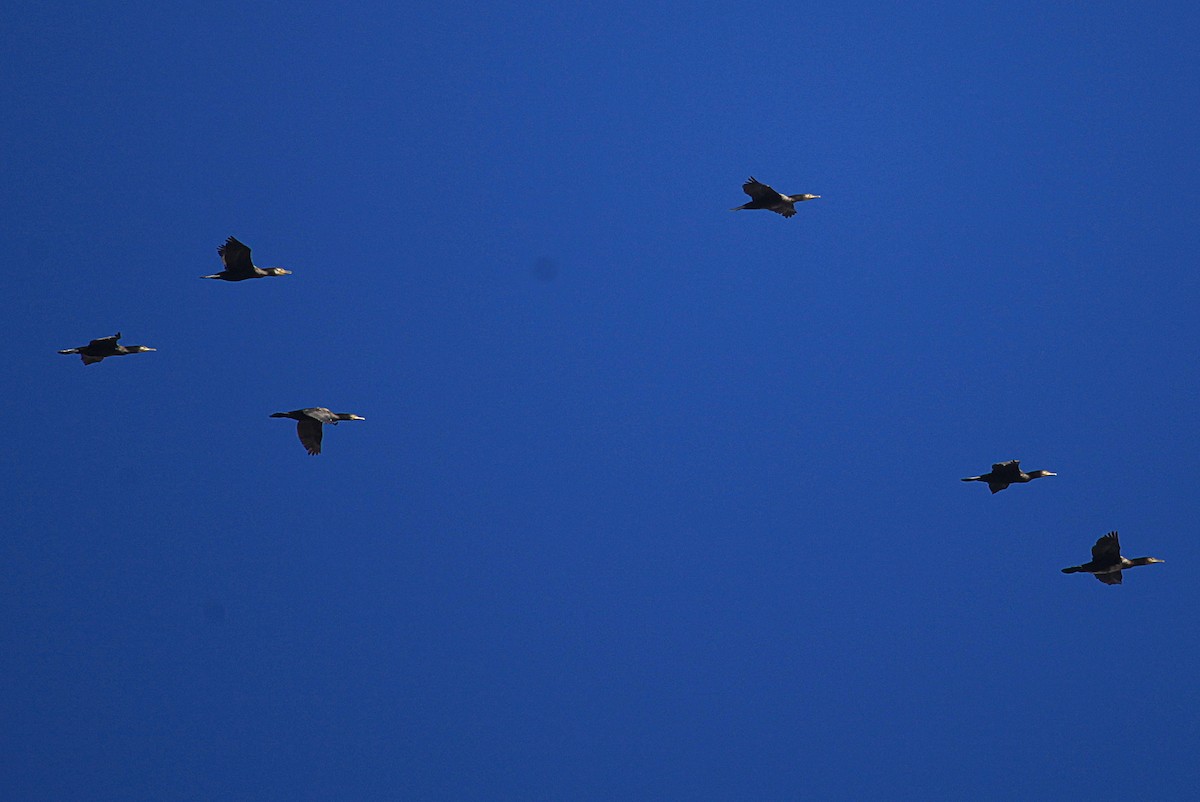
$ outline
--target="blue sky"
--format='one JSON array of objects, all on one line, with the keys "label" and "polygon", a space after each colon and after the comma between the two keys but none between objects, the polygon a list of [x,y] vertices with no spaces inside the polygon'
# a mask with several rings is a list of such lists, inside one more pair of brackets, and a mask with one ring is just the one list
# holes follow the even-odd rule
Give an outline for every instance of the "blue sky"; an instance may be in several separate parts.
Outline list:
[{"label": "blue sky", "polygon": [[[17,4],[0,57],[9,333],[5,535],[0,541],[0,783],[9,799],[1184,799],[1198,786],[1195,495],[1198,15],[1190,5],[1012,3],[986,10],[951,4],[449,4],[430,5]],[[1058,573],[1114,528],[1127,555],[1163,557],[1116,587]],[[229,234],[293,276],[238,284],[200,281]],[[326,431],[324,454],[309,459],[278,411],[317,405],[367,417]],[[729,213],[748,174],[785,191],[821,194],[789,221],[765,212]],[[158,351],[88,367],[53,352],[117,331]],[[1060,475],[998,494],[957,481],[1012,457]]]}]

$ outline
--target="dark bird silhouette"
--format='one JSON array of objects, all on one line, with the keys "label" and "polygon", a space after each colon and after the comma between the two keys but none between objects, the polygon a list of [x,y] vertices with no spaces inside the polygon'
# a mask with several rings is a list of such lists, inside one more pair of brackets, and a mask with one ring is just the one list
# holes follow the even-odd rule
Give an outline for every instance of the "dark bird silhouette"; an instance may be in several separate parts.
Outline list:
[{"label": "dark bird silhouette", "polygon": [[297,430],[299,438],[309,455],[316,455],[321,453],[321,448],[323,424],[327,423],[335,425],[342,420],[366,420],[362,416],[346,413],[334,413],[326,408],[307,408],[286,412],[273,413],[270,417],[277,418],[290,418],[298,421]]},{"label": "dark bird silhouette", "polygon": [[1034,479],[1049,476],[1056,476],[1056,473],[1045,470],[1038,470],[1027,473],[1020,470],[1020,461],[1015,459],[1006,462],[993,464],[991,472],[983,475],[963,478],[963,482],[978,481],[986,482],[990,490],[993,494],[1005,489],[1011,484],[1030,482]]},{"label": "dark bird silhouette", "polygon": [[235,238],[230,236],[224,244],[218,247],[217,251],[221,258],[224,266],[224,270],[216,274],[201,277],[207,279],[218,279],[228,281],[239,281],[263,277],[288,275],[292,272],[281,267],[259,268],[252,263],[250,248]]},{"label": "dark bird silhouette", "polygon": [[1151,557],[1125,558],[1121,556],[1118,534],[1115,530],[1097,540],[1092,549],[1092,560],[1087,563],[1062,569],[1063,573],[1087,572],[1092,574],[1101,582],[1111,585],[1122,585],[1122,571],[1127,568],[1165,562],[1160,559]]},{"label": "dark bird silhouette", "polygon": [[79,354],[85,365],[97,363],[108,357],[155,351],[155,348],[139,345],[124,346],[117,344],[123,335],[119,332],[112,336],[91,340],[87,345],[75,348],[57,351],[61,354]]},{"label": "dark bird silhouette", "polygon": [[743,185],[743,191],[753,199],[748,203],[730,210],[759,209],[767,209],[787,217],[795,216],[796,212],[794,207],[794,203],[821,198],[819,195],[807,194],[785,195],[751,177]]}]

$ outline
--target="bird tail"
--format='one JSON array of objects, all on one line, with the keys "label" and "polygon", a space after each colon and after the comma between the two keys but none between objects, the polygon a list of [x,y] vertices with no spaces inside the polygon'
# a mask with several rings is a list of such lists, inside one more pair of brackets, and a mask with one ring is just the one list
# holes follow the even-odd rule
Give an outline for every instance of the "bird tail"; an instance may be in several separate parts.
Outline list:
[{"label": "bird tail", "polygon": [[209,275],[201,276],[202,279],[219,279],[220,277],[219,275],[215,274],[211,275]]},{"label": "bird tail", "polygon": [[79,353],[79,348],[71,348],[73,349],[59,350],[58,353],[63,354],[75,354]]},{"label": "bird tail", "polygon": [[974,481],[981,481],[983,476],[974,476],[972,477],[966,477],[961,480],[965,482]]},{"label": "bird tail", "polygon": [[748,203],[740,206],[731,208],[730,211],[743,210],[748,208],[750,204]]},{"label": "bird tail", "polygon": [[1068,574],[1082,572],[1085,570],[1080,566],[1073,566],[1067,568],[1061,569],[1063,573]]}]

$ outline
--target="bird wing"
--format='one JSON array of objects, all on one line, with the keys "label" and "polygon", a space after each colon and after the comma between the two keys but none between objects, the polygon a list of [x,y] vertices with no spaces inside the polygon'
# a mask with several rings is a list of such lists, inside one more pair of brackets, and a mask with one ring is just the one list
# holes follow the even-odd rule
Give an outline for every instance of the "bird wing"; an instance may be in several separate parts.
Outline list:
[{"label": "bird wing", "polygon": [[772,188],[750,177],[748,181],[742,185],[743,191],[755,201],[764,202],[771,202],[781,200],[780,194]]},{"label": "bird wing", "polygon": [[786,218],[789,218],[796,215],[797,213],[793,205],[790,203],[781,202],[770,209]]},{"label": "bird wing", "polygon": [[1020,475],[1020,460],[1012,460],[1004,462],[992,464],[992,473],[997,477],[1014,477]]},{"label": "bird wing", "polygon": [[322,431],[323,427],[320,421],[309,419],[303,419],[298,422],[297,427],[298,437],[309,455],[316,455],[321,453]]},{"label": "bird wing", "polygon": [[1120,560],[1120,550],[1118,534],[1115,530],[1098,539],[1092,550],[1093,562],[1104,564],[1112,564]]},{"label": "bird wing", "polygon": [[89,355],[85,353],[86,354],[81,354],[81,359],[83,364],[87,365],[97,363],[102,361],[104,357],[94,356]]},{"label": "bird wing", "polygon": [[121,336],[119,332],[111,337],[99,338],[90,341],[87,347],[91,348],[96,347],[115,347]]},{"label": "bird wing", "polygon": [[1105,584],[1112,585],[1118,585],[1122,584],[1122,571],[1116,571],[1114,572],[1093,574],[1097,579]]},{"label": "bird wing", "polygon": [[997,482],[993,481],[988,483],[989,490],[993,494],[1000,492],[1005,489],[1008,488],[1010,483],[1006,482]]},{"label": "bird wing", "polygon": [[224,244],[218,247],[217,251],[227,271],[237,273],[246,273],[253,272],[253,267],[250,248],[235,238],[230,236]]}]

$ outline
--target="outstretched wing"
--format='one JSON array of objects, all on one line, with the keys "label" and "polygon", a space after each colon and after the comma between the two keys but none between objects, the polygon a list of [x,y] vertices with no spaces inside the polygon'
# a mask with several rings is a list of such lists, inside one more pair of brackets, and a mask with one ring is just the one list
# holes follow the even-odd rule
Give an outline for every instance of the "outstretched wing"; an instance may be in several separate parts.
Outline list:
[{"label": "outstretched wing", "polygon": [[1115,571],[1115,572],[1095,574],[1093,575],[1100,581],[1109,585],[1118,585],[1122,584],[1122,571]]},{"label": "outstretched wing", "polygon": [[1108,565],[1115,563],[1120,560],[1120,550],[1118,534],[1115,530],[1098,539],[1092,550],[1093,562]]},{"label": "outstretched wing", "polygon": [[227,271],[235,273],[248,273],[253,272],[253,267],[250,248],[235,238],[230,236],[224,244],[218,247],[217,251]]},{"label": "outstretched wing", "polygon": [[298,422],[297,427],[298,437],[309,455],[316,455],[321,453],[322,431],[323,427],[320,421],[309,419],[303,419]]},{"label": "outstretched wing", "polygon": [[116,346],[121,337],[121,333],[119,332],[114,335],[109,337],[95,339],[89,342],[88,347],[91,348],[97,347],[104,348],[112,348]]},{"label": "outstretched wing", "polygon": [[743,191],[755,201],[769,203],[781,200],[780,194],[772,188],[750,177],[747,182],[743,184]]}]

